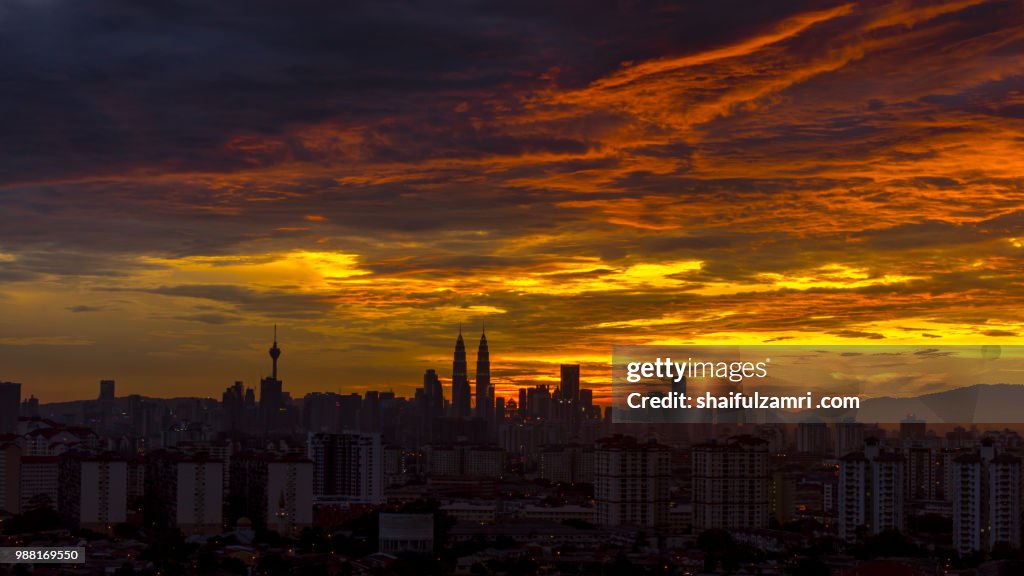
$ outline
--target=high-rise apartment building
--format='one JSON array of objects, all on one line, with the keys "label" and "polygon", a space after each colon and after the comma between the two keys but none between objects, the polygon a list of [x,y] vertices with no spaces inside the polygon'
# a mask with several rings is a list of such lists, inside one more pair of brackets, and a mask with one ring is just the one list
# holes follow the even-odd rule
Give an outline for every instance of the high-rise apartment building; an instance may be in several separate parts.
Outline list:
[{"label": "high-rise apartment building", "polygon": [[961,554],[989,551],[999,542],[1017,547],[1020,543],[1020,498],[1021,460],[1017,457],[998,453],[990,443],[982,446],[981,451],[963,455],[955,459],[953,465],[953,539],[955,549]]},{"label": "high-rise apartment building", "polygon": [[60,512],[73,523],[83,528],[103,533],[108,532],[117,524],[126,522],[128,514],[129,465],[126,459],[110,453],[99,456],[72,454],[63,458],[60,467],[59,494],[59,504]]},{"label": "high-rise apartment building", "polygon": [[165,452],[158,452],[149,456],[145,477],[147,494],[154,496],[147,521],[179,529],[186,535],[208,535],[221,533],[223,529],[224,461],[201,453],[193,455]]},{"label": "high-rise apartment building", "polygon": [[258,528],[276,531],[283,536],[298,536],[303,529],[312,525],[314,463],[300,456],[260,453],[243,455],[234,459],[231,465],[231,516],[233,522],[245,516]]},{"label": "high-rise apartment building", "polygon": [[694,446],[692,453],[692,470],[694,513],[693,521],[695,529],[701,530],[715,528],[764,528],[768,526],[771,507],[770,489],[771,483],[768,466],[768,441],[759,438],[744,435],[730,438],[723,442],[713,441]]},{"label": "high-rise apartment building", "polygon": [[865,530],[867,534],[874,535],[890,529],[899,530],[904,529],[904,512],[906,488],[906,462],[903,456],[882,451],[877,439],[868,437],[864,451],[851,453],[843,457],[840,465],[838,527],[839,537],[849,542],[856,541],[859,530]]},{"label": "high-rise apartment building", "polygon": [[567,445],[552,445],[542,448],[538,455],[538,469],[539,477],[548,481],[566,484],[593,483],[594,479],[594,451],[592,447],[579,444],[569,444]]},{"label": "high-rise apartment building", "polygon": [[598,442],[594,454],[594,485],[598,525],[615,526],[625,525],[651,527],[665,526],[668,522],[671,449],[654,441],[640,442],[631,437],[617,435]]},{"label": "high-rise apartment building", "polygon": [[339,499],[351,502],[376,504],[383,501],[383,463],[381,435],[373,433],[352,433],[330,434],[310,434],[307,444],[307,456],[313,463],[313,495],[318,498]]}]

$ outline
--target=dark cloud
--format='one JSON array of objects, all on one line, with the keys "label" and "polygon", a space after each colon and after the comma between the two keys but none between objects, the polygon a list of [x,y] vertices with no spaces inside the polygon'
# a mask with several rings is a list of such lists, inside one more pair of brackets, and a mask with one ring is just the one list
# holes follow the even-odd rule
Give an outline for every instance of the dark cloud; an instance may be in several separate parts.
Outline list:
[{"label": "dark cloud", "polygon": [[[380,127],[382,138],[397,129],[404,137],[402,146],[381,146],[373,153],[394,157],[437,146],[428,136],[451,127],[450,110],[465,100],[515,103],[516,92],[540,85],[543,72],[558,68],[558,82],[581,85],[619,66],[622,61],[648,58],[668,51],[690,51],[729,40],[764,26],[764,17],[777,18],[802,7],[775,5],[769,15],[757,2],[733,2],[736,6],[663,7],[654,11],[627,4],[600,11],[585,3],[529,3],[513,8],[494,3],[452,3],[442,7],[426,2],[223,2],[214,7],[194,1],[178,2],[172,10],[155,2],[102,1],[88,6],[73,2],[7,4],[0,27],[0,65],[5,71],[5,89],[0,95],[0,105],[7,122],[0,140],[0,173],[16,179],[115,172],[144,164],[159,170],[235,170],[286,159],[311,160],[321,154],[297,140],[287,140],[275,155],[231,155],[224,150],[232,135],[281,136],[293,127],[327,121],[343,123],[406,117],[410,120]],[[499,134],[453,134],[461,152],[521,153],[532,150],[581,150],[579,143],[559,139],[515,138]],[[490,105],[471,110],[485,115]]]},{"label": "dark cloud", "polygon": [[[315,318],[332,309],[335,305],[322,295],[305,294],[281,290],[257,290],[233,285],[207,285],[193,284],[131,289],[107,288],[106,291],[129,291],[149,293],[163,296],[213,301],[234,306],[238,310],[274,317],[305,318]],[[210,320],[228,320],[227,316],[214,313],[202,313],[181,318],[210,323],[225,323]]]},{"label": "dark cloud", "polygon": [[10,281],[25,281],[39,279],[49,275],[107,278],[124,277],[141,270],[154,267],[130,257],[100,252],[66,251],[42,251],[32,249],[19,253],[11,261],[0,263],[0,277],[4,276]]},{"label": "dark cloud", "polygon": [[211,313],[200,313],[180,316],[173,317],[176,319],[214,325],[223,325],[238,321],[238,317],[230,315]]},{"label": "dark cloud", "polygon": [[1019,334],[1016,331],[1008,330],[988,329],[990,330],[982,330],[980,333],[983,335],[991,337],[1015,337]]},{"label": "dark cloud", "polygon": [[857,330],[837,330],[828,332],[828,333],[841,338],[857,338],[880,339],[885,339],[884,335],[876,333]]}]

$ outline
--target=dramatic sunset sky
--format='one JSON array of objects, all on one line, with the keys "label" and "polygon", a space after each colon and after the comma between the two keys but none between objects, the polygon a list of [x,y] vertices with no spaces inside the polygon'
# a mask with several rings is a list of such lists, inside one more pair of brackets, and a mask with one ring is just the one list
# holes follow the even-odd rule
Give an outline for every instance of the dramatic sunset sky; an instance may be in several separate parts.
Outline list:
[{"label": "dramatic sunset sky", "polygon": [[408,394],[430,367],[450,385],[451,352],[460,321],[468,337],[471,367],[481,324],[486,323],[499,390],[557,379],[559,362],[582,362],[585,385],[606,385],[612,344],[731,343],[1024,343],[1024,3],[959,1],[932,3],[506,1],[502,2],[13,0],[0,3],[0,375],[47,402],[96,396],[99,378],[116,378],[119,394],[217,395],[235,379],[252,386],[268,371],[272,325],[279,324],[283,383],[288,391],[387,389]]}]

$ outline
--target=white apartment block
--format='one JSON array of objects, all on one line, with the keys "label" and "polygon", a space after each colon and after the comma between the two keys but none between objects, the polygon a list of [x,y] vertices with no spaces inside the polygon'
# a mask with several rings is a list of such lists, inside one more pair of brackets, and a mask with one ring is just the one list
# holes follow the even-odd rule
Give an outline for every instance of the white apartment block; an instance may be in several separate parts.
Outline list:
[{"label": "white apartment block", "polygon": [[268,526],[277,530],[280,534],[297,536],[303,528],[311,526],[313,522],[313,463],[306,460],[283,460],[268,462],[266,469],[266,493]]},{"label": "white apartment block", "polygon": [[996,455],[992,446],[983,446],[981,452],[959,456],[953,463],[953,534],[954,546],[959,553],[964,555],[981,551],[990,551],[998,542],[1020,546],[1020,497],[1021,463],[1019,458],[1006,455]]},{"label": "white apartment block", "polygon": [[175,494],[176,502],[174,520],[179,529],[187,535],[196,534],[208,535],[220,533],[223,529],[223,463],[219,461],[198,460],[177,462],[175,473]]},{"label": "white apartment block", "polygon": [[848,542],[855,541],[861,527],[871,536],[890,529],[903,530],[905,521],[904,514],[906,487],[906,460],[900,455],[881,452],[876,439],[871,438],[866,441],[865,451],[848,454],[843,457],[840,466],[838,516],[838,536]]},{"label": "white apartment block", "polygon": [[126,522],[128,514],[128,486],[129,482],[128,463],[115,457],[105,456],[93,457],[84,456],[66,458],[61,465],[60,490],[59,498],[61,513],[83,528],[101,532],[109,531],[117,524]]}]

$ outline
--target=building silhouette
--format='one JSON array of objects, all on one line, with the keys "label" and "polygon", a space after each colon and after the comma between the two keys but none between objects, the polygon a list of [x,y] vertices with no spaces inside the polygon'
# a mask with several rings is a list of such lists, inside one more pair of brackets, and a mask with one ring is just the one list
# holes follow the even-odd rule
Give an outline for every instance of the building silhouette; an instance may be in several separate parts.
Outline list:
[{"label": "building silhouette", "polygon": [[466,351],[461,329],[460,327],[454,353],[452,376],[452,416],[460,418],[469,418],[471,414],[471,392],[468,377],[467,368]]},{"label": "building silhouette", "polygon": [[225,430],[229,432],[239,432],[243,430],[243,426],[245,411],[245,393],[242,381],[236,381],[232,386],[228,387],[222,395],[222,408],[224,419],[223,425]]},{"label": "building silhouette", "polygon": [[21,384],[12,382],[0,382],[0,434],[8,434],[16,432],[18,423],[19,413],[21,402]]},{"label": "building silhouette", "polygon": [[273,345],[268,352],[272,360],[272,371],[271,376],[262,379],[260,385],[259,410],[259,418],[261,431],[265,434],[274,434],[284,430],[287,422],[287,416],[284,401],[282,381],[278,378],[278,360],[281,355],[281,350],[278,346],[277,337],[277,329],[275,324]]},{"label": "building silhouette", "polygon": [[478,417],[489,423],[494,421],[494,390],[491,384],[489,350],[485,332],[482,331],[477,353],[476,374],[476,412]]},{"label": "building silhouette", "polygon": [[573,405],[579,405],[580,389],[580,365],[576,364],[562,364],[560,367],[560,388],[563,399],[569,402]]},{"label": "building silhouette", "polygon": [[426,404],[426,410],[428,418],[428,426],[430,419],[443,417],[445,413],[445,400],[441,381],[435,369],[427,369],[424,374],[423,379],[423,391]]},{"label": "building silhouette", "polygon": [[115,387],[116,385],[115,380],[109,379],[104,380],[100,380],[100,391],[98,399],[102,402],[112,402],[115,398]]}]

